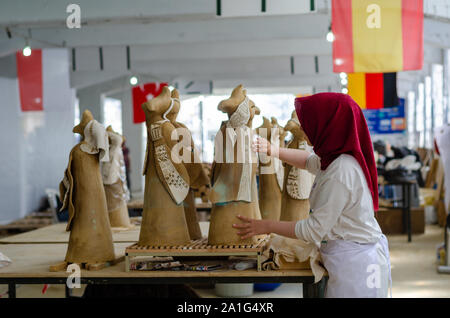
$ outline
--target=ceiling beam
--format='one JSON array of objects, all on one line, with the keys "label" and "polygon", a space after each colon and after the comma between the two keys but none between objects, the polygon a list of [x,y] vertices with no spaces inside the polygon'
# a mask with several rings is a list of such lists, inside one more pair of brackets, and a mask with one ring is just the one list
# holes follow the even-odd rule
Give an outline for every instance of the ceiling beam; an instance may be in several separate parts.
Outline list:
[{"label": "ceiling beam", "polygon": [[[119,24],[91,25],[83,26],[79,29],[69,29],[65,27],[53,28],[40,28],[32,29],[32,38],[37,40],[45,40],[57,45],[64,43],[69,47],[96,46],[123,45],[153,45],[162,44],[199,43],[238,41],[282,39],[297,38],[325,38],[329,23],[329,17],[324,14],[306,14],[304,15],[259,17],[226,19],[214,18],[207,20],[184,22],[178,22],[164,21],[159,23],[143,24],[136,21],[129,24]],[[29,31],[19,28],[12,28],[13,36],[26,37]],[[5,40],[0,37],[0,41]]]},{"label": "ceiling beam", "polygon": [[[182,0],[134,0],[131,5],[130,2],[121,0],[77,0],[76,3],[80,6],[81,12],[81,20],[83,24],[116,23],[124,23],[134,21],[140,21],[150,23],[156,21],[161,21],[173,19],[185,19],[190,16],[196,19],[215,16],[216,12],[216,2],[208,0],[192,0],[188,1]],[[69,14],[65,12],[69,2],[57,0],[2,0],[2,10],[0,10],[0,27],[4,26],[37,27],[43,27],[54,26],[58,27],[65,26],[66,20]]]}]

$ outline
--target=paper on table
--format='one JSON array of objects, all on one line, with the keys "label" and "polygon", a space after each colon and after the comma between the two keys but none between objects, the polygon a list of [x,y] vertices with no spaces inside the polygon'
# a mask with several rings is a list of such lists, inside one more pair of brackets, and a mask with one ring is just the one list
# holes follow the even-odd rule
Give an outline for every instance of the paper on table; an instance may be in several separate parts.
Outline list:
[{"label": "paper on table", "polygon": [[11,259],[10,259],[5,255],[0,252],[0,268],[5,267],[12,263]]}]

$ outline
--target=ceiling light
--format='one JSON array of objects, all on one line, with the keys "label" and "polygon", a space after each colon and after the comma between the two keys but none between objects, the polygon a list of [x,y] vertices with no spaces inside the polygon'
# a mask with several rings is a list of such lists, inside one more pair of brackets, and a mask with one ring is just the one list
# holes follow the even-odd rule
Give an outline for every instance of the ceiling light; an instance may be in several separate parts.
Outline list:
[{"label": "ceiling light", "polygon": [[23,49],[22,51],[23,55],[27,57],[31,55],[32,51],[29,45],[26,45]]},{"label": "ceiling light", "polygon": [[348,93],[348,89],[346,88],[342,88],[341,92],[344,94],[347,94]]},{"label": "ceiling light", "polygon": [[136,76],[132,76],[129,81],[131,85],[136,85],[138,82],[138,78]]},{"label": "ceiling light", "polygon": [[327,41],[329,42],[333,42],[335,38],[333,33],[331,32],[333,31],[329,31],[326,36]]},{"label": "ceiling light", "polygon": [[333,42],[335,39],[335,37],[332,31],[331,25],[330,24],[327,35],[326,34],[326,38],[328,42]]}]

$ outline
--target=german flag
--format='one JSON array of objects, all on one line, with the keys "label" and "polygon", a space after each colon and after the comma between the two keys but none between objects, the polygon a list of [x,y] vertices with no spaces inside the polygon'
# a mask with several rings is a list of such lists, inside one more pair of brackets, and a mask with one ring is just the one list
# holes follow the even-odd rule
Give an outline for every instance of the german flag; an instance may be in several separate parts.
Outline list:
[{"label": "german flag", "polygon": [[334,35],[333,48],[333,71],[351,73],[380,73],[395,72],[403,70],[415,70],[422,69],[423,63],[423,0],[332,0],[332,31]]},{"label": "german flag", "polygon": [[348,93],[357,103],[362,109],[377,109],[387,107],[399,106],[399,102],[397,92],[396,77],[396,73],[352,73],[348,75]]}]

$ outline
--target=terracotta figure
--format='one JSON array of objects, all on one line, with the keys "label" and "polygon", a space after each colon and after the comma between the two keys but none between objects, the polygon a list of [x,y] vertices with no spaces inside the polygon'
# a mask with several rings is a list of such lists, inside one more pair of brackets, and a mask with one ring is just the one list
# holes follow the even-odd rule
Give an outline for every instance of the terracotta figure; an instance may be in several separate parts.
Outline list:
[{"label": "terracotta figure", "polygon": [[[277,158],[268,156],[264,154],[260,154],[259,167],[259,206],[261,213],[263,219],[280,220],[281,204],[281,197],[282,193],[284,169],[281,163]],[[285,133],[283,128],[277,123],[275,118],[272,117],[272,122],[265,117],[263,117],[263,124],[255,130],[257,134],[271,141],[271,143],[280,147],[284,147],[284,139]],[[282,138],[283,143],[279,143]]]},{"label": "terracotta figure", "polygon": [[[312,185],[314,180],[314,176],[306,170],[293,167],[285,163],[285,172],[283,189],[280,221],[295,221],[307,218],[308,217],[310,208],[308,199]],[[311,147],[308,145],[306,136],[301,127],[295,111],[293,111],[291,118],[285,126],[285,130],[291,132],[293,136],[287,147],[295,149],[301,149],[311,151]]]},{"label": "terracotta figure", "polygon": [[223,122],[215,140],[215,158],[211,171],[212,186],[210,194],[210,199],[213,204],[211,215],[208,242],[213,245],[224,244],[250,244],[256,241],[255,237],[243,241],[232,227],[233,223],[240,222],[236,217],[238,214],[252,218],[262,218],[259,211],[258,196],[256,183],[257,161],[256,155],[251,151],[251,143],[253,136],[251,128],[253,117],[260,112],[253,102],[246,96],[246,92],[240,84],[233,90],[231,97],[219,103],[218,110],[228,114],[229,120]]},{"label": "terracotta figure", "polygon": [[87,269],[102,266],[107,262],[113,262],[115,258],[112,235],[102,177],[100,170],[100,162],[109,162],[109,150],[108,139],[105,128],[94,119],[90,111],[87,110],[83,112],[80,124],[74,127],[73,132],[81,135],[83,140],[71,150],[68,166],[65,172],[63,180],[60,184],[60,195],[63,202],[61,210],[68,208],[69,218],[66,230],[70,232],[69,243],[64,263],[49,267],[51,271],[64,270],[67,265],[71,263],[84,264]]},{"label": "terracotta figure", "polygon": [[102,164],[101,168],[107,203],[111,227],[127,229],[132,227],[129,216],[127,202],[129,199],[129,192],[127,185],[125,166],[122,149],[122,145],[124,138],[119,134],[113,131],[112,127],[108,125],[107,131],[109,142],[109,161]]},{"label": "terracotta figure", "polygon": [[[194,192],[209,186],[209,179],[206,174],[200,159],[199,153],[194,144],[191,133],[185,125],[176,121],[180,108],[180,103],[175,103],[172,109],[167,116],[174,127],[180,129],[180,135],[187,140],[181,140],[184,144],[184,151],[189,150],[189,153],[186,159],[189,159],[184,164],[188,173],[190,181],[190,187],[189,192],[184,202],[184,209],[187,223],[191,240],[200,239],[202,236],[198,220],[197,212],[195,204],[195,196]],[[179,95],[178,91],[174,89],[171,94],[171,98],[178,99]]]},{"label": "terracotta figure", "polygon": [[140,235],[138,244],[142,246],[160,246],[164,245],[171,246],[187,244],[190,240],[189,233],[184,211],[183,202],[188,194],[190,181],[188,173],[184,165],[176,161],[172,153],[172,149],[177,143],[176,129],[167,117],[173,107],[179,107],[179,100],[171,97],[170,88],[164,87],[160,95],[142,105],[146,116],[146,123],[148,135],[147,148],[143,170],[145,177],[145,184],[143,214]]}]

